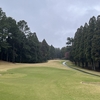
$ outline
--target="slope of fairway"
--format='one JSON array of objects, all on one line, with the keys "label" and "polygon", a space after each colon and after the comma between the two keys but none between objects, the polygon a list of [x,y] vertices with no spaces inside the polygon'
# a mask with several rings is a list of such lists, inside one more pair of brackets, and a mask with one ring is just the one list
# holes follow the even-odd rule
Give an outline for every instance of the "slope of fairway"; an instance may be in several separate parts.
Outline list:
[{"label": "slope of fairway", "polygon": [[65,68],[61,66],[61,65],[63,61],[64,60],[59,61],[61,60],[49,60],[48,62],[44,63],[28,64],[29,63],[24,64],[26,63],[9,63],[11,62],[0,61],[0,71],[5,71],[9,69],[17,68],[26,67],[52,67],[56,68],[65,69]]},{"label": "slope of fairway", "polygon": [[[80,72],[73,69],[68,68],[62,65],[62,61],[58,60],[53,60],[55,61],[49,61],[48,63],[34,64],[10,64],[12,67],[9,66],[9,63],[7,67],[4,68],[8,71],[1,71],[0,74],[0,100],[99,100],[100,96],[100,78],[96,76],[91,75]],[[3,68],[4,65],[5,64],[1,65],[0,66],[2,66]],[[12,68],[14,69],[11,69]]]}]

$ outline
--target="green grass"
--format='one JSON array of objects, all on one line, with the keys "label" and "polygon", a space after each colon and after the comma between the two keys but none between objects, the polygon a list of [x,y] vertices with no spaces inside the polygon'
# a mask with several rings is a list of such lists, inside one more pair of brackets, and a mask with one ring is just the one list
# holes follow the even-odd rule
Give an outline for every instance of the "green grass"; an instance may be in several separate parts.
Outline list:
[{"label": "green grass", "polygon": [[[99,100],[100,98],[100,79],[99,77],[88,74],[83,73],[73,69],[68,68],[60,69],[56,67],[50,67],[46,66],[44,67],[30,67],[11,69],[5,72],[0,72],[0,100]],[[59,65],[61,65],[61,67],[65,67],[66,66],[62,66],[60,62]],[[43,66],[42,63],[41,66]],[[54,65],[56,65],[55,63]]]}]

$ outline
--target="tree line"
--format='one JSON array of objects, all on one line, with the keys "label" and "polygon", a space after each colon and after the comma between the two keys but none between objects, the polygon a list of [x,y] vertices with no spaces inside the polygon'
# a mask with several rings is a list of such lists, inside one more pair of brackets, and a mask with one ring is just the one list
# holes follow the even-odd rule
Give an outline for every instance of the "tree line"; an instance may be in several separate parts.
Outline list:
[{"label": "tree line", "polygon": [[39,41],[37,36],[35,32],[31,32],[29,27],[28,26],[27,22],[25,20],[21,20],[18,22],[14,19],[11,17],[7,17],[5,13],[5,11],[4,13],[1,7],[0,10],[0,60],[3,60],[11,62],[20,62],[31,63],[44,62],[48,60],[49,59],[61,58],[64,56],[61,53],[62,50],[58,48],[53,47],[53,45],[49,46],[45,39],[44,38],[42,42]]},{"label": "tree line", "polygon": [[67,40],[67,48],[71,49],[68,51],[67,49],[67,52],[70,52],[70,55],[69,59],[74,62],[75,62],[76,65],[90,69],[96,70],[100,70],[100,15],[98,15],[97,18],[94,16],[91,18],[90,17],[89,23],[85,23],[85,25],[84,26],[80,26],[80,28],[78,28],[75,34],[74,38],[72,38],[68,37]]}]

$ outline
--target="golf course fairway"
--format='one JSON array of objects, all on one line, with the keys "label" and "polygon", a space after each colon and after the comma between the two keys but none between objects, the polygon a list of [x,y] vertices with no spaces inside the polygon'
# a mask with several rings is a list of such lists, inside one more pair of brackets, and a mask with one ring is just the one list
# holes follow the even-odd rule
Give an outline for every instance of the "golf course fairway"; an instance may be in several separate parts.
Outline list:
[{"label": "golf course fairway", "polygon": [[[73,69],[62,64],[65,61],[61,60],[51,60],[46,63],[32,64],[16,64],[5,62],[0,62],[0,100],[99,100],[100,98],[100,79],[99,75],[97,76],[81,72]],[[100,73],[96,72],[94,72],[98,74]],[[68,63],[70,63],[69,60]]]}]

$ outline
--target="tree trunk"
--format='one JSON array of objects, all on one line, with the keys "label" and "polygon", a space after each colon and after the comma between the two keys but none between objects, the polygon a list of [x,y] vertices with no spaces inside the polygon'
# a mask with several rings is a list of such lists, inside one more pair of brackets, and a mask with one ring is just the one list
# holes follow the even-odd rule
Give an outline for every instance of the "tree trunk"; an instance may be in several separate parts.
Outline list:
[{"label": "tree trunk", "polygon": [[99,71],[100,69],[100,60],[99,62]]},{"label": "tree trunk", "polygon": [[88,68],[88,62],[85,62],[85,67]]},{"label": "tree trunk", "polygon": [[93,61],[92,64],[92,69],[95,70],[96,66],[95,61]]},{"label": "tree trunk", "polygon": [[8,61],[8,53],[7,51],[6,61]]},{"label": "tree trunk", "polygon": [[75,60],[75,65],[77,65],[77,62]]},{"label": "tree trunk", "polygon": [[20,51],[20,61],[19,61],[21,64],[22,60],[22,51]]},{"label": "tree trunk", "polygon": [[84,68],[84,62],[82,60],[82,68]]},{"label": "tree trunk", "polygon": [[14,42],[13,44],[13,52],[12,50],[13,55],[12,62],[14,63],[15,62],[15,58],[14,47]]},{"label": "tree trunk", "polygon": [[80,62],[78,62],[78,66],[80,66]]}]

